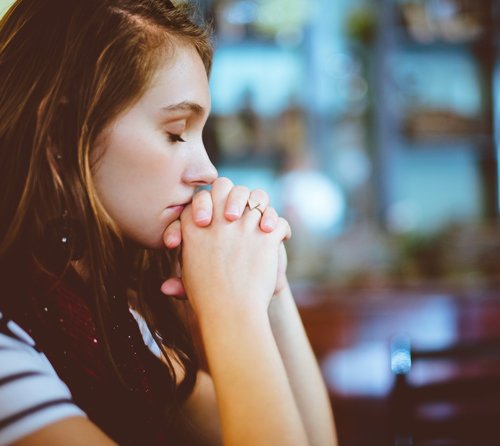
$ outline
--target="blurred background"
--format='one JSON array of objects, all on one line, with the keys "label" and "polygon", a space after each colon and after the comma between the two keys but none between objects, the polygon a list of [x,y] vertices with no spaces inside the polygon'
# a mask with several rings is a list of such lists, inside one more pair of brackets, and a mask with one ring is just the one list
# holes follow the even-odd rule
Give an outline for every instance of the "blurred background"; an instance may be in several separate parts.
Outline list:
[{"label": "blurred background", "polygon": [[[216,52],[211,76],[212,114],[206,127],[205,143],[221,174],[252,188],[261,187],[270,193],[273,205],[290,221],[295,235],[288,243],[289,276],[307,330],[328,385],[337,422],[341,446],[412,445],[500,445],[499,423],[500,407],[500,368],[498,361],[500,330],[500,257],[498,149],[500,101],[500,2],[496,0],[197,0],[202,15],[213,24]],[[447,397],[467,392],[490,399],[472,403],[477,410],[439,434],[429,433],[416,417],[419,413],[435,424],[465,411],[461,405],[437,396],[444,385],[455,385],[444,392]],[[415,407],[419,398],[407,395],[430,388],[426,396],[435,397],[424,409]],[[486,351],[489,362],[474,355]],[[467,387],[480,380],[480,388]],[[2,9],[12,2],[1,0]]]},{"label": "blurred background", "polygon": [[198,0],[204,16],[214,24],[216,53],[211,78],[213,113],[206,130],[206,144],[221,174],[236,182],[269,190],[273,204],[291,223],[294,234],[288,245],[290,278],[299,307],[330,392],[342,446],[407,445],[500,445],[500,293],[499,182],[498,169],[500,94],[500,2],[496,0]]},{"label": "blurred background", "polygon": [[207,143],[222,174],[253,187],[263,187],[271,193],[274,205],[292,222],[295,236],[289,243],[290,277],[294,282],[321,284],[343,289],[433,285],[475,290],[494,281],[498,273],[495,257],[499,248],[495,232],[499,209],[495,117],[499,110],[498,33],[493,0],[206,0],[200,4],[215,27],[216,54],[211,78],[213,113],[207,131]]}]

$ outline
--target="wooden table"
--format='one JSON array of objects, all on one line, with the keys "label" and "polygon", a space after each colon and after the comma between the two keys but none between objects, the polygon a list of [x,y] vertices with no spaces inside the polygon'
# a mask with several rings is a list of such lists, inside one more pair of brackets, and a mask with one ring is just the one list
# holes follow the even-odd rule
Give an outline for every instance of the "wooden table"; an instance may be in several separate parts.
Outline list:
[{"label": "wooden table", "polygon": [[[393,336],[404,333],[409,336],[415,349],[432,349],[462,342],[486,339],[500,339],[500,293],[481,291],[474,294],[427,289],[409,289],[338,291],[317,287],[296,285],[293,289],[306,330],[321,366],[330,394],[339,434],[340,446],[372,446],[393,444],[388,399],[394,383],[394,376],[390,368],[390,343]],[[420,378],[426,380],[425,370]]]}]

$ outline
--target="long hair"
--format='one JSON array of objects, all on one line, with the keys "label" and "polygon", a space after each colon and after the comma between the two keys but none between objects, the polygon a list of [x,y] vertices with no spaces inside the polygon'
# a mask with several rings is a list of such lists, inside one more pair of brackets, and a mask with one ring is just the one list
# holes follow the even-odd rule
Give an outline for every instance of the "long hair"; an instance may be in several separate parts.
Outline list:
[{"label": "long hair", "polygon": [[[98,325],[106,336],[106,322],[111,291],[133,287],[139,296],[140,310],[157,342],[171,354],[166,356],[174,390],[176,383],[175,371],[170,359],[173,354],[185,369],[187,378],[193,379],[194,353],[188,331],[166,298],[159,291],[161,282],[173,272],[176,253],[151,251],[125,243],[119,230],[98,199],[92,178],[91,151],[97,136],[121,112],[138,100],[147,88],[162,60],[171,55],[175,44],[180,41],[195,47],[209,73],[212,56],[212,48],[207,27],[197,24],[188,7],[175,7],[167,0],[17,0],[0,22],[0,244],[0,275],[5,292],[2,299],[14,298],[26,276],[28,262],[34,261],[50,272],[60,274],[71,263],[71,253],[65,258],[61,269],[54,270],[37,249],[52,221],[65,214],[81,228],[79,236],[84,247],[82,261],[88,272],[88,281],[98,312]],[[107,344],[111,360],[113,353]]]}]

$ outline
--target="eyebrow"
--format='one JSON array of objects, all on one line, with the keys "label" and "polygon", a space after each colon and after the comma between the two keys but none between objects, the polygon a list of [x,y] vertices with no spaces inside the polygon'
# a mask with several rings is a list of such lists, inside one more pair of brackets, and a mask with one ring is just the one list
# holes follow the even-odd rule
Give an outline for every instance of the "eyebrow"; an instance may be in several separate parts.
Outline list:
[{"label": "eyebrow", "polygon": [[188,101],[184,101],[179,103],[163,107],[162,110],[169,112],[176,112],[180,111],[189,112],[193,113],[197,115],[203,115],[205,111],[205,108],[198,104],[193,102]]}]

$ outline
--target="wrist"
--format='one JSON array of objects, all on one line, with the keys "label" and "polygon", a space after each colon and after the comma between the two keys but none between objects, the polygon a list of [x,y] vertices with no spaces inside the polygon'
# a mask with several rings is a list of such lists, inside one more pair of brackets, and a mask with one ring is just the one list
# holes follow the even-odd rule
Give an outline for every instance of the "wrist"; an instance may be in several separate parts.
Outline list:
[{"label": "wrist", "polygon": [[269,318],[265,302],[258,302],[254,299],[247,298],[242,302],[236,299],[224,300],[209,306],[205,305],[196,312],[202,334],[202,336],[216,336],[219,334],[226,337],[228,333],[235,333],[240,329],[246,327],[253,327],[258,328],[269,324]]},{"label": "wrist", "polygon": [[274,297],[278,298],[284,295],[291,294],[289,283],[286,277],[285,277],[280,284],[279,288],[274,292],[273,297],[274,299]]},{"label": "wrist", "polygon": [[284,303],[285,300],[290,299],[294,299],[293,298],[289,283],[288,283],[287,279],[285,279],[282,284],[277,291],[275,291],[269,305],[269,308],[273,307],[277,307]]},{"label": "wrist", "polygon": [[270,323],[274,331],[279,327],[290,324],[294,320],[294,316],[297,312],[297,308],[288,282],[285,287],[281,289],[279,293],[275,294],[269,305],[268,312]]}]

